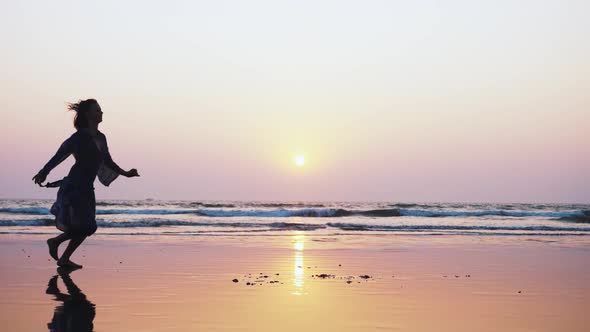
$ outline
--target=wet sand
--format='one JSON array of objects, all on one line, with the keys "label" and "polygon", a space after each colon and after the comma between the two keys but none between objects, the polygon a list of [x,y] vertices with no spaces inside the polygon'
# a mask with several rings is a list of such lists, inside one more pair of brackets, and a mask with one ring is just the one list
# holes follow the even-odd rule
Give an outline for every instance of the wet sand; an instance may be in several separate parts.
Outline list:
[{"label": "wet sand", "polygon": [[530,241],[525,244],[459,243],[409,245],[391,236],[387,245],[341,248],[308,244],[304,234],[297,233],[286,237],[283,247],[266,243],[249,243],[245,245],[235,238],[220,238],[205,240],[160,240],[119,237],[95,236],[82,246],[72,259],[86,267],[71,273],[58,273],[46,250],[44,236],[26,235],[0,235],[0,325],[13,331],[43,331],[68,322],[79,330],[118,331],[384,331],[585,331],[590,323],[587,309],[590,305],[590,247],[583,245],[564,246],[556,244]]}]

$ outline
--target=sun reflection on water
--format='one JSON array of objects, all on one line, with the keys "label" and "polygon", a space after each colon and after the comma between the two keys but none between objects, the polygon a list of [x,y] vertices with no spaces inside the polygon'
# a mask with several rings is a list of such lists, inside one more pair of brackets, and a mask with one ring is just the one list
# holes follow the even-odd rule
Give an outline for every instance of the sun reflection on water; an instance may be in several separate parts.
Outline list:
[{"label": "sun reflection on water", "polygon": [[303,253],[304,247],[304,241],[305,237],[302,231],[296,231],[293,237],[294,259],[294,277],[293,282],[295,289],[292,295],[303,295],[304,275],[304,257]]}]

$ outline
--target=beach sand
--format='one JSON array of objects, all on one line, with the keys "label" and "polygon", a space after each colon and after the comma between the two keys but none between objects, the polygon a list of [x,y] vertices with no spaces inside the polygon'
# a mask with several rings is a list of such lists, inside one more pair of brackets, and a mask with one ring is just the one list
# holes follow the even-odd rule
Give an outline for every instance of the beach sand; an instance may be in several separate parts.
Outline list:
[{"label": "beach sand", "polygon": [[[590,246],[529,241],[525,243],[465,242],[453,240],[428,244],[426,238],[418,242],[404,242],[401,238],[393,236],[382,242],[386,244],[349,247],[327,246],[309,241],[302,232],[296,232],[277,242],[244,242],[232,237],[181,239],[172,238],[154,239],[129,236],[92,236],[72,258],[85,267],[58,278],[59,294],[53,285],[46,294],[48,284],[57,273],[54,262],[49,259],[44,241],[48,236],[22,235],[0,235],[0,326],[10,331],[43,331],[57,324],[73,324],[81,330],[93,327],[95,331],[425,331],[587,331],[590,321],[587,310],[590,306]],[[72,285],[77,286],[84,295],[77,295]],[[73,290],[74,296],[68,296],[66,286]]]}]

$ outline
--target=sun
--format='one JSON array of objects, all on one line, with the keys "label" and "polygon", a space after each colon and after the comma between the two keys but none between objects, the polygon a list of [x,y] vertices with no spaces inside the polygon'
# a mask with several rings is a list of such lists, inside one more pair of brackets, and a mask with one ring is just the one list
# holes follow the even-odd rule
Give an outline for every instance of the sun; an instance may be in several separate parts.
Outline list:
[{"label": "sun", "polygon": [[304,166],[305,162],[305,157],[302,155],[296,155],[294,159],[296,166],[300,167]]}]

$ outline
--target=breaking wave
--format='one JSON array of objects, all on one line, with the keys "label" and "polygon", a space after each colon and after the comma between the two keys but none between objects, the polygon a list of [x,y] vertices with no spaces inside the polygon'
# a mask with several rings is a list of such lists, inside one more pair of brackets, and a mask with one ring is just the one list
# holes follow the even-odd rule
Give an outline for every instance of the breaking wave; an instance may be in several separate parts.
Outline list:
[{"label": "breaking wave", "polygon": [[[456,217],[505,217],[522,218],[531,217],[550,218],[581,223],[590,223],[590,211],[586,210],[571,211],[538,211],[494,210],[453,210],[431,209],[401,209],[397,208],[385,209],[360,210],[337,208],[267,209],[226,209],[222,208],[180,209],[175,208],[165,209],[103,208],[96,211],[96,215],[171,215],[190,214],[209,217],[258,217],[262,218],[283,217],[330,218],[357,216],[377,218],[388,217],[424,217],[433,218]],[[50,215],[49,209],[41,207],[9,207],[0,209],[0,213],[38,215]],[[202,207],[213,205],[217,208],[216,204],[203,204]],[[109,206],[103,204],[100,206]]]},{"label": "breaking wave", "polygon": [[[329,228],[333,228],[346,231],[405,232],[448,231],[520,231],[567,232],[590,232],[590,227],[578,227],[538,225],[525,226],[495,225],[448,225],[442,224],[438,225],[424,224],[398,225],[373,225],[357,223],[335,223],[331,222],[323,224],[315,223],[273,222],[268,223],[264,222],[215,222],[197,221],[154,219],[144,219],[133,221],[119,221],[97,220],[98,227],[109,228],[143,228],[148,227],[153,228],[164,227],[183,226],[217,228],[239,228],[267,230],[302,230],[311,231]],[[50,219],[32,219],[30,220],[0,220],[0,226],[50,226],[54,225],[54,220]]]},{"label": "breaking wave", "polygon": [[471,225],[467,226],[461,225],[372,225],[349,223],[327,223],[328,226],[349,231],[447,231],[451,230],[472,231],[577,231],[590,232],[590,227],[583,228],[581,227],[543,226],[501,226]]}]

